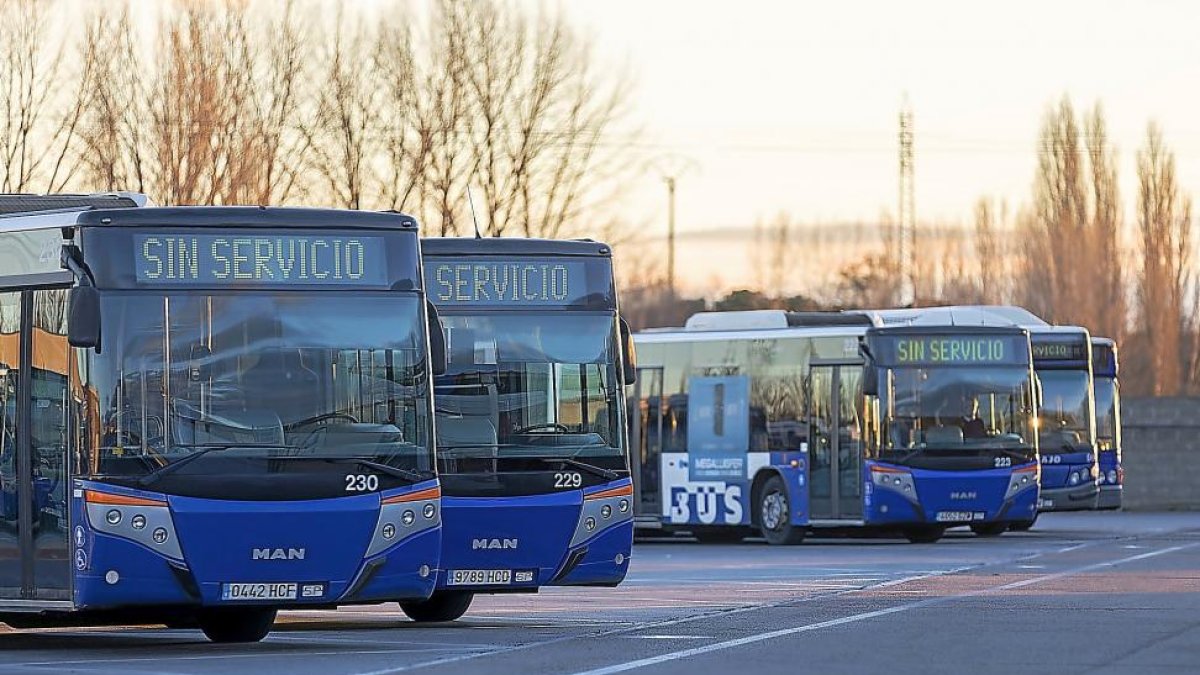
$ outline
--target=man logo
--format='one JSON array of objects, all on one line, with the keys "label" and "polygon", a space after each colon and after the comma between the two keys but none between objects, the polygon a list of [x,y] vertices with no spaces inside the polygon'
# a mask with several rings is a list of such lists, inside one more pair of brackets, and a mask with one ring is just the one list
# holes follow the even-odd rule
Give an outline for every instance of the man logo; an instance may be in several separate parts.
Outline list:
[{"label": "man logo", "polygon": [[306,548],[254,548],[252,551],[252,560],[305,560]]},{"label": "man logo", "polygon": [[950,494],[950,498],[954,500],[971,500],[977,498],[977,492],[973,491],[952,491]]},{"label": "man logo", "polygon": [[518,539],[488,539],[472,539],[472,550],[478,550],[483,549],[487,550],[518,549]]}]

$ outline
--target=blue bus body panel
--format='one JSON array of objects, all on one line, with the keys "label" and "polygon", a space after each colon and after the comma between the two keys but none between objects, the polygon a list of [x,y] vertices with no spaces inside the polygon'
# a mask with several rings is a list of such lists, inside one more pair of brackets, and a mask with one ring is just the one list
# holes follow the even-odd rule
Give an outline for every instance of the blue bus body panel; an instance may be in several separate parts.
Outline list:
[{"label": "blue bus body panel", "polygon": [[[1038,494],[1036,477],[1031,477],[1027,486],[1008,495],[1013,468],[972,471],[948,471],[895,467],[911,475],[916,494],[914,499],[906,491],[878,486],[872,479],[870,468],[871,464],[890,465],[868,462],[863,474],[867,497],[864,521],[872,525],[886,525],[910,523],[939,523],[947,525],[960,525],[1001,521],[1032,521],[1036,510]],[[969,514],[969,519],[960,519],[964,514]],[[940,521],[938,513],[945,514]]]},{"label": "blue bus body panel", "polygon": [[487,592],[526,590],[544,585],[600,584],[616,586],[626,575],[633,542],[632,495],[626,497],[627,511],[609,507],[610,521],[596,516],[594,534],[580,529],[585,517],[585,496],[631,486],[628,478],[599,486],[547,494],[512,497],[443,497],[443,531],[442,572],[438,578],[438,589],[450,588],[449,573],[457,569],[485,570],[500,569],[514,570],[513,584],[499,587],[485,586]]},{"label": "blue bus body panel", "polygon": [[[310,587],[313,593],[295,600],[270,601],[273,606],[418,599],[428,598],[434,588],[441,545],[441,528],[434,526],[399,539],[365,559],[380,517],[381,493],[307,501],[237,501],[170,496],[77,480],[77,492],[90,488],[117,495],[163,500],[169,505],[170,518],[182,557],[169,554],[129,538],[95,531],[80,493],[72,498],[72,554],[76,577],[74,601],[77,608],[108,608],[133,605],[207,605],[228,604],[221,596],[224,582],[288,582]],[[386,493],[390,496],[427,489],[437,483],[425,483]],[[428,567],[424,576],[419,573],[423,565]]]},{"label": "blue bus body panel", "polygon": [[446,571],[458,569],[508,569],[535,572],[527,582],[523,576],[514,580],[514,587],[530,587],[548,584],[565,557],[580,516],[583,500],[580,489],[557,493],[515,497],[480,498],[474,497],[443,497],[443,543],[442,562],[443,574],[439,575],[438,588],[447,586]]}]

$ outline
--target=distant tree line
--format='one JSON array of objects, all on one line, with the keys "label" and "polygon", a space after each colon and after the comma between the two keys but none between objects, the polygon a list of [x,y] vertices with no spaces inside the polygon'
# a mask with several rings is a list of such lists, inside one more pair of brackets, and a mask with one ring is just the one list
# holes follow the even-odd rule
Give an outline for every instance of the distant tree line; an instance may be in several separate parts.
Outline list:
[{"label": "distant tree line", "polygon": [[295,0],[239,0],[140,4],[119,0],[80,3],[63,0],[7,0],[0,4],[0,190],[11,192],[130,190],[148,193],[159,204],[302,204],[405,211],[418,216],[428,233],[446,235],[473,231],[467,191],[470,186],[479,226],[485,235],[559,236],[603,233],[611,225],[596,206],[618,191],[629,170],[612,131],[626,121],[630,79],[619,70],[599,63],[589,40],[555,10],[527,10],[504,0],[357,3]]},{"label": "distant tree line", "polygon": [[[1066,97],[1046,109],[1036,147],[1037,162],[1030,201],[1014,209],[987,197],[977,201],[971,228],[919,223],[913,279],[917,305],[962,304],[1019,304],[1054,323],[1086,326],[1093,334],[1119,340],[1125,393],[1132,395],[1200,395],[1200,282],[1195,269],[1191,200],[1176,176],[1174,157],[1159,126],[1151,121],[1137,156],[1136,222],[1126,225],[1118,185],[1116,152],[1109,139],[1104,112],[1099,103],[1080,117]],[[627,265],[622,310],[641,326],[677,325],[695,311],[707,309],[829,309],[897,306],[900,282],[896,224],[885,216],[856,258],[838,268],[833,281],[817,284],[810,295],[795,295],[796,279],[814,280],[813,262],[827,267],[831,245],[802,233],[819,229],[779,216],[750,230],[750,260],[755,277],[753,286],[712,300],[670,298],[648,252]]]}]

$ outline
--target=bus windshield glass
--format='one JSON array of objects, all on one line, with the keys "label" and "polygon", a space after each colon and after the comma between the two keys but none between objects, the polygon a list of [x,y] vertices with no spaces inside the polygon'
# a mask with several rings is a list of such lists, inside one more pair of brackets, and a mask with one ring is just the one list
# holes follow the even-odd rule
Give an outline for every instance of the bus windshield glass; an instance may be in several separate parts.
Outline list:
[{"label": "bus windshield glass", "polygon": [[892,369],[886,376],[891,386],[881,388],[884,426],[881,442],[883,452],[895,455],[968,455],[991,454],[998,450],[1009,451],[1032,458],[1034,452],[1031,383],[1028,369],[1020,367],[914,367]]},{"label": "bus windshield glass", "polygon": [[621,395],[614,360],[616,318],[611,313],[519,312],[518,313],[442,314],[442,322],[447,335],[448,373],[436,379],[436,404],[439,453],[442,458],[551,457],[622,457],[619,432]]},{"label": "bus windshield glass", "polygon": [[1106,449],[1111,449],[1117,436],[1117,415],[1116,411],[1117,399],[1117,381],[1111,378],[1097,377],[1095,381],[1095,402],[1097,414],[1096,418],[1098,443]]},{"label": "bus windshield glass", "polygon": [[1038,375],[1042,389],[1042,404],[1039,413],[1040,446],[1044,452],[1070,451],[1092,444],[1089,402],[1089,374],[1083,370],[1039,370]]},{"label": "bus windshield glass", "polygon": [[[98,399],[100,418],[99,446],[90,471],[105,475],[141,476],[195,453],[221,450],[211,455],[238,461],[239,473],[303,471],[304,462],[259,461],[282,459],[343,460],[365,459],[413,472],[431,471],[433,456],[425,342],[419,296],[392,292],[176,292],[109,291],[102,298],[102,348],[92,361],[90,383]],[[188,474],[216,471],[222,462],[188,462]]]}]

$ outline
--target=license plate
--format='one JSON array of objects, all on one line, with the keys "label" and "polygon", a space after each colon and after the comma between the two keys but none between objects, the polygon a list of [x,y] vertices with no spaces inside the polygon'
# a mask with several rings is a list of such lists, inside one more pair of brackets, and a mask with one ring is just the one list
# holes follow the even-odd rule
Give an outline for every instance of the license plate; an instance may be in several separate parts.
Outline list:
[{"label": "license plate", "polygon": [[284,600],[296,600],[298,593],[298,583],[224,583],[222,587],[222,600],[229,601]]},{"label": "license plate", "polygon": [[491,570],[469,569],[461,569],[457,570],[450,570],[448,585],[507,585],[512,583],[512,570]]},{"label": "license plate", "polygon": [[936,513],[936,522],[971,522],[977,520],[985,520],[986,514],[982,512],[950,511],[945,511]]},{"label": "license plate", "polygon": [[1054,507],[1054,501],[1050,499],[1039,499],[1038,504],[1038,509],[1048,509]]}]

